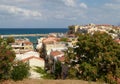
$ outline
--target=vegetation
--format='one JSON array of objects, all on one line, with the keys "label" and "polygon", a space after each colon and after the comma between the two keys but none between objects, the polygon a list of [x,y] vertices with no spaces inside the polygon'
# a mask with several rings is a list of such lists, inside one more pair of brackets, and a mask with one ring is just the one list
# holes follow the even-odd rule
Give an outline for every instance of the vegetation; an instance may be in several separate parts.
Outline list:
[{"label": "vegetation", "polygon": [[54,65],[56,66],[54,74],[55,75],[55,79],[61,78],[61,74],[62,70],[61,64],[62,63],[58,62]]},{"label": "vegetation", "polygon": [[60,41],[67,42],[70,40],[67,38],[61,38]]},{"label": "vegetation", "polygon": [[13,66],[13,69],[11,74],[11,78],[16,81],[18,80],[22,80],[27,77],[29,76],[29,67],[27,63],[19,62]]},{"label": "vegetation", "polygon": [[110,30],[109,33],[116,33],[112,30]]},{"label": "vegetation", "polygon": [[12,43],[16,42],[15,41],[14,37],[10,37],[6,38],[6,40],[7,44]]},{"label": "vegetation", "polygon": [[66,56],[66,61],[71,67],[69,73],[70,71],[70,77],[77,77],[77,79],[90,80],[95,81],[102,80],[106,82],[111,84],[116,83],[116,79],[119,78],[120,78],[120,45],[117,43],[113,41],[112,37],[105,33],[104,33],[97,32],[92,35],[88,34],[82,35],[84,34],[80,35],[79,36],[77,44],[77,47],[73,49],[69,48],[69,49]]},{"label": "vegetation", "polygon": [[[68,50],[69,51],[65,52],[65,63],[69,65],[69,74],[68,78],[75,79],[81,79],[89,81],[103,81],[112,84],[116,83],[117,79],[120,78],[120,44],[116,43],[112,38],[112,37],[105,33],[95,32],[93,35],[89,34],[77,34],[78,36],[78,41],[75,47],[73,48],[68,48]],[[10,46],[7,44],[14,42],[13,38],[8,38],[5,40],[1,38],[0,39],[0,79],[9,79],[10,77],[14,80],[21,80],[29,75],[29,67],[28,65],[21,62],[20,62],[15,65],[13,65],[13,62],[15,58],[15,54],[12,50]],[[61,63],[57,62],[56,65],[55,73],[53,74],[51,74],[39,67],[36,67],[35,71],[41,74],[43,79],[54,79],[60,77],[61,75],[62,70]],[[69,39],[65,38],[62,38],[61,41],[66,41]],[[42,49],[41,51],[38,52],[42,52]]]},{"label": "vegetation", "polygon": [[29,70],[27,65],[21,62],[17,64],[17,66],[12,65],[14,64],[15,54],[13,50],[12,52],[12,48],[9,46],[10,45],[8,44],[13,42],[13,38],[9,38],[5,39],[0,38],[0,80],[6,80],[12,78],[14,80],[21,80],[27,76],[28,74],[28,70]]},{"label": "vegetation", "polygon": [[35,71],[41,75],[41,78],[46,79],[55,79],[55,78],[54,74],[47,73],[45,70],[40,67],[37,67],[36,65],[36,69],[33,70]]},{"label": "vegetation", "polygon": [[11,68],[13,61],[15,57],[15,53],[14,53],[9,45],[7,45],[7,43],[4,39],[0,38],[0,80],[5,79],[9,79],[10,78]]},{"label": "vegetation", "polygon": [[72,34],[76,32],[72,30],[76,27],[73,25],[70,26],[68,26],[68,27],[70,31],[67,32],[70,34]]}]

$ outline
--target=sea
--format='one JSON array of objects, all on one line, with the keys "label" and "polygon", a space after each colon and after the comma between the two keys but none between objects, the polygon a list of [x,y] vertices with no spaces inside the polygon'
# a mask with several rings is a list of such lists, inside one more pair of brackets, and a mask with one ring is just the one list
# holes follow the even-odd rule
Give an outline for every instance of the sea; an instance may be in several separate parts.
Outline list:
[{"label": "sea", "polygon": [[[68,28],[0,28],[0,35],[4,35],[17,34],[43,34],[56,33],[66,33],[68,30]],[[28,38],[31,42],[36,43],[37,43],[37,39],[41,38],[39,37],[41,36],[26,36],[24,37],[15,37],[18,38]],[[36,44],[34,44],[34,49],[36,46]]]}]

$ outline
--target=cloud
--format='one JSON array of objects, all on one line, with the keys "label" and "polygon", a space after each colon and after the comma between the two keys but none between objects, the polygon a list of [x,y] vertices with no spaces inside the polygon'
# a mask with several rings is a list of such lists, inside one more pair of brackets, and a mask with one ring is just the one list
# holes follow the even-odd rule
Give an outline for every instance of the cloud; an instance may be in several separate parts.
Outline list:
[{"label": "cloud", "polygon": [[64,19],[65,17],[65,15],[61,14],[63,15],[59,14],[54,16],[56,17],[54,18],[59,19]]},{"label": "cloud", "polygon": [[17,15],[19,16],[30,17],[41,17],[42,15],[40,12],[26,9],[17,7],[15,6],[4,5],[0,5],[0,11],[4,11],[9,13],[10,14],[18,16]]},{"label": "cloud", "polygon": [[[79,24],[83,23],[84,24],[93,22],[94,23],[110,23],[114,24],[119,22],[120,14],[120,10],[119,12],[120,6],[120,0],[82,0],[0,0],[0,25],[4,25],[2,26],[7,27],[14,25],[13,26],[27,25],[25,26],[27,27],[31,25],[33,27],[39,26],[37,27],[51,27],[55,26],[57,27],[62,26],[64,27],[69,25],[67,24]],[[110,18],[113,17],[115,18]],[[7,26],[8,24],[9,26]]]},{"label": "cloud", "polygon": [[76,4],[75,0],[62,0],[66,6],[75,7],[76,5]]},{"label": "cloud", "polygon": [[83,8],[87,9],[88,8],[87,4],[83,3],[80,3],[80,7]]},{"label": "cloud", "polygon": [[115,2],[120,2],[120,0],[112,0]]},{"label": "cloud", "polygon": [[107,3],[104,5],[106,8],[113,9],[118,9],[119,10],[120,8],[120,4],[111,3]]}]

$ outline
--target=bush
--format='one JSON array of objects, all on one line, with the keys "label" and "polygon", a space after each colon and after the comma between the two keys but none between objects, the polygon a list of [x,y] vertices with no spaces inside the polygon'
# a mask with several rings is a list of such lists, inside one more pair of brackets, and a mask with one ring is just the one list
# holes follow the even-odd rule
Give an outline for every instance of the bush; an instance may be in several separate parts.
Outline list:
[{"label": "bush", "polygon": [[27,77],[28,77],[29,73],[29,68],[28,64],[20,62],[19,63],[18,62],[16,66],[13,66],[13,69],[11,74],[11,78],[16,81],[18,80],[22,80]]},{"label": "bush", "polygon": [[10,78],[11,71],[11,67],[13,62],[15,58],[15,54],[14,51],[12,51],[10,46],[8,45],[4,39],[0,38],[0,80],[6,80]]},{"label": "bush", "polygon": [[68,78],[71,79],[79,79],[77,78],[79,74],[78,75],[78,71],[74,68],[70,68]]},{"label": "bush", "polygon": [[55,79],[61,78],[61,74],[62,70],[61,63],[59,62],[58,61],[55,65],[55,72],[54,70]]},{"label": "bush", "polygon": [[54,74],[47,73],[45,70],[40,67],[37,67],[37,65],[35,70],[34,68],[34,71],[40,74],[41,76],[42,74],[41,78],[46,79],[55,79],[55,78]]},{"label": "bush", "polygon": [[[77,66],[77,68],[74,68],[75,70],[73,70],[70,73],[73,77],[76,76],[76,72],[74,71],[76,70],[77,70],[80,75],[76,77],[84,80],[93,81],[97,81],[101,80],[107,83],[112,84],[117,82],[116,78],[117,79],[120,78],[120,45],[113,40],[111,36],[106,33],[96,32],[93,35],[89,34],[80,34],[78,37],[78,41],[76,45],[77,47],[72,49],[68,49],[69,52],[67,52],[66,57],[66,63],[68,60],[69,65],[71,65],[70,69],[71,68],[73,68],[75,66]],[[71,63],[71,58],[74,61],[72,62]],[[75,72],[73,73],[73,71]]]},{"label": "bush", "polygon": [[16,42],[15,41],[14,37],[8,37],[6,40],[7,44],[12,43]]},{"label": "bush", "polygon": [[70,40],[67,38],[62,38],[61,37],[60,41],[66,42]]}]

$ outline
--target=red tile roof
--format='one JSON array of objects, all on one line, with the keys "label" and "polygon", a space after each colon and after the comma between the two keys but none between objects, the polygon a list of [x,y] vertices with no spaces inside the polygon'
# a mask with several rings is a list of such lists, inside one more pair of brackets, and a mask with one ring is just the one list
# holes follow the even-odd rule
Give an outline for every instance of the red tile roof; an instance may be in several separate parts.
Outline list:
[{"label": "red tile roof", "polygon": [[64,62],[65,61],[65,57],[63,55],[62,57],[58,57],[58,59],[60,62]]},{"label": "red tile roof", "polygon": [[27,45],[32,45],[33,43],[27,40],[18,39],[20,40],[15,40],[15,43],[23,43]]},{"label": "red tile roof", "polygon": [[109,24],[97,24],[99,25],[95,25],[98,26],[112,26]]},{"label": "red tile roof", "polygon": [[71,37],[75,37],[75,34],[70,34],[67,36]]},{"label": "red tile roof", "polygon": [[32,45],[32,42],[26,41],[23,43],[27,45]]},{"label": "red tile roof", "polygon": [[32,56],[27,58],[26,58],[22,60],[24,62],[28,60],[33,59],[33,58],[36,59],[43,61],[45,61],[43,59],[38,57]]},{"label": "red tile roof", "polygon": [[117,39],[114,41],[120,44],[120,39]]},{"label": "red tile roof", "polygon": [[53,43],[59,41],[59,38],[53,37],[49,37],[44,39],[43,40],[42,42],[46,44],[47,43]]},{"label": "red tile roof", "polygon": [[60,51],[53,51],[49,54],[52,56],[57,56],[65,53],[62,52]]}]

